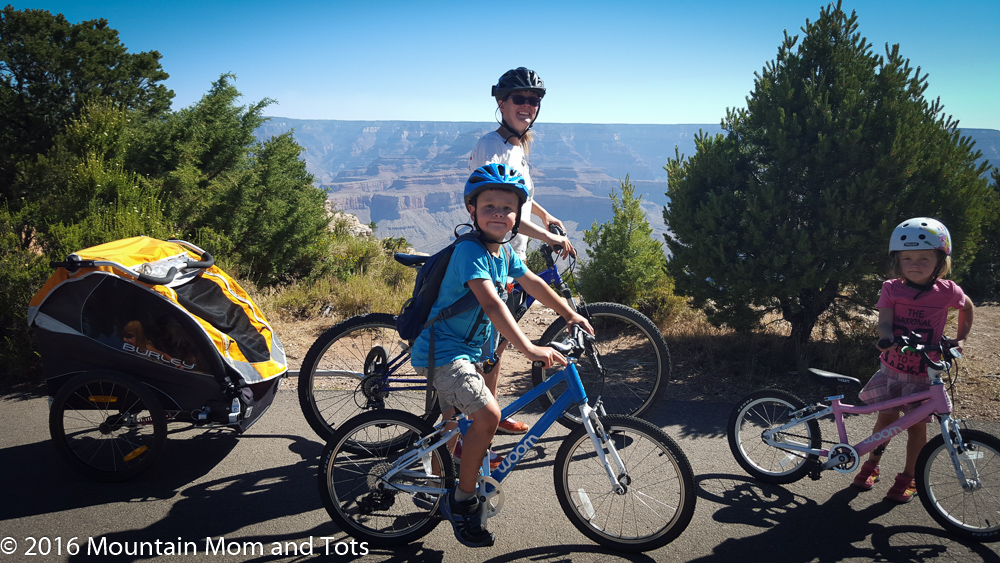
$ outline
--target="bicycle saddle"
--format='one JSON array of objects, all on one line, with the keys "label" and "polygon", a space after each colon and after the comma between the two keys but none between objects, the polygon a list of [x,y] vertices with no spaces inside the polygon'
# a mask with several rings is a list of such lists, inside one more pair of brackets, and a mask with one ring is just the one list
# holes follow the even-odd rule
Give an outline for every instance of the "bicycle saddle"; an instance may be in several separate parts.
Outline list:
[{"label": "bicycle saddle", "polygon": [[417,268],[424,264],[430,256],[426,255],[422,255],[399,253],[395,253],[394,258],[396,261],[405,266]]},{"label": "bicycle saddle", "polygon": [[809,368],[808,372],[812,377],[815,382],[832,388],[838,385],[845,385],[851,387],[861,388],[861,382],[856,378],[848,376],[814,368]]}]

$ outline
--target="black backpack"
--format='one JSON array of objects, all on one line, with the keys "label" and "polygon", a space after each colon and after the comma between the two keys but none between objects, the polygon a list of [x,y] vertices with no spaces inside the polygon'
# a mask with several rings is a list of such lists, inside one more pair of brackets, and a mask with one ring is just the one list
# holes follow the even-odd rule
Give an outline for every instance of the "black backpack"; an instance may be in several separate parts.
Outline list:
[{"label": "black backpack", "polygon": [[[486,250],[477,233],[468,233],[460,236],[448,246],[426,259],[417,274],[412,296],[404,305],[396,320],[396,329],[401,338],[410,342],[414,341],[425,328],[429,327],[439,320],[451,317],[478,305],[478,300],[470,290],[457,301],[441,310],[433,319],[429,318],[430,312],[438,296],[442,282],[455,247],[461,241],[474,240]],[[396,259],[402,263],[412,263],[413,259],[410,255],[396,254]]]}]

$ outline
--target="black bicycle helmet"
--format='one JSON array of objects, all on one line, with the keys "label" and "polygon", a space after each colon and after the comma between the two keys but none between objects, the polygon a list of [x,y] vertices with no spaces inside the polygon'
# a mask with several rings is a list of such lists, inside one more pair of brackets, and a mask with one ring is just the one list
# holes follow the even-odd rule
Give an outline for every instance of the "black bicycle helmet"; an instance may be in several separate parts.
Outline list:
[{"label": "black bicycle helmet", "polygon": [[497,84],[492,87],[492,96],[496,98],[505,98],[515,91],[529,91],[536,94],[540,97],[544,97],[546,90],[543,82],[535,72],[524,67],[517,67],[519,68],[509,70],[500,77]]}]

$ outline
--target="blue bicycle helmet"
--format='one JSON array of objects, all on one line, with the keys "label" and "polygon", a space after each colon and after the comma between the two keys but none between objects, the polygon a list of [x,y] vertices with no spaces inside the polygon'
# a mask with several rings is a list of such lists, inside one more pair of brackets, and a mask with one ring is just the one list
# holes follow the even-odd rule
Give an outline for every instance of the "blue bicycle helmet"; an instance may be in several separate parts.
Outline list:
[{"label": "blue bicycle helmet", "polygon": [[[491,163],[480,167],[473,171],[466,183],[464,191],[464,200],[467,205],[473,205],[478,195],[483,191],[489,189],[498,189],[511,191],[516,194],[519,202],[515,222],[508,241],[491,241],[500,243],[508,242],[517,234],[521,220],[521,209],[527,200],[529,193],[524,178],[513,169],[503,164]],[[472,227],[480,233],[481,238],[486,238],[478,225],[478,218],[475,223]]]},{"label": "blue bicycle helmet", "polygon": [[467,205],[472,205],[479,193],[487,189],[501,189],[514,192],[518,198],[520,207],[524,205],[529,195],[524,178],[518,174],[516,170],[503,164],[489,163],[476,169],[467,180],[464,191],[464,200]]}]

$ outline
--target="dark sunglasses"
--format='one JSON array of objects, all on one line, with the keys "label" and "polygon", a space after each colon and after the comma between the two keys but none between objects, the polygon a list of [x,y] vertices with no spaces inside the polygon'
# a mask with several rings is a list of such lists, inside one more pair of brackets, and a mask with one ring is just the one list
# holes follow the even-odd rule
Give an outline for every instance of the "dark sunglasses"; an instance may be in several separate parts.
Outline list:
[{"label": "dark sunglasses", "polygon": [[528,97],[521,95],[514,94],[508,97],[515,105],[522,105],[526,104],[535,107],[539,107],[541,102],[541,97]]}]

